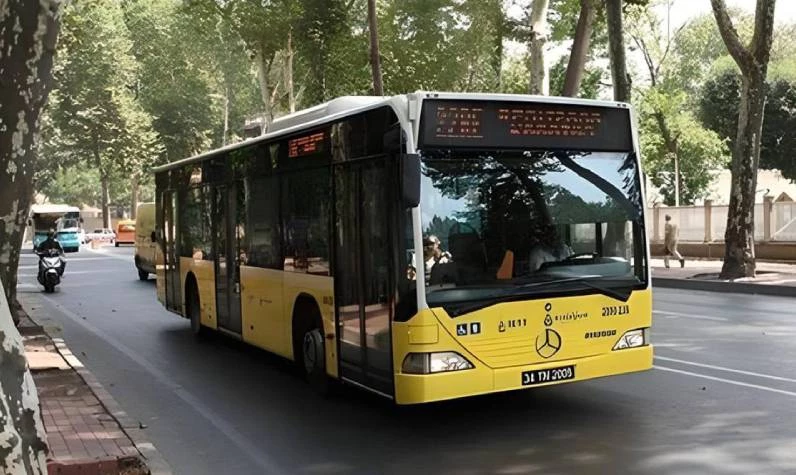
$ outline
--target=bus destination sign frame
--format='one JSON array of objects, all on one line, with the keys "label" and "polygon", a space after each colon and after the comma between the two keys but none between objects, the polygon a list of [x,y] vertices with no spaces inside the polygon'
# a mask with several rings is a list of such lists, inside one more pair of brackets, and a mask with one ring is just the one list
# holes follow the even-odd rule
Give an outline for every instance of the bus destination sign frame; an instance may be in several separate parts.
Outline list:
[{"label": "bus destination sign frame", "polygon": [[488,101],[445,99],[425,99],[422,108],[420,146],[433,148],[466,147],[485,149],[502,148],[585,150],[597,151],[632,151],[632,142],[629,112],[627,108],[561,104],[544,102]]}]

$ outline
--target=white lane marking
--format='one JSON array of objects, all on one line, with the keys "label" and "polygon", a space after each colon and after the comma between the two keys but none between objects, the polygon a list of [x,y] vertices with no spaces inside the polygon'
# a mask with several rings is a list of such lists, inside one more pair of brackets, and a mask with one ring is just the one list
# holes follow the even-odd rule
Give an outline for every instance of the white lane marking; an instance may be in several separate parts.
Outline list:
[{"label": "white lane marking", "polygon": [[796,383],[796,379],[794,379],[766,374],[734,369],[725,367],[700,363],[655,355],[654,358],[661,360],[694,366],[717,370],[722,371],[729,372],[774,380]]},{"label": "white lane marking", "polygon": [[170,376],[155,367],[144,358],[112,336],[84,320],[79,316],[65,308],[48,296],[40,296],[54,308],[70,319],[109,344],[132,360],[153,376],[158,382],[173,392],[181,399],[214,426],[244,453],[248,455],[265,473],[285,473],[272,458],[263,453],[262,448],[256,446],[233,426],[211,408],[203,403],[195,396],[173,380]]},{"label": "white lane marking", "polygon": [[729,384],[761,390],[785,395],[793,397],[796,397],[796,392],[788,391],[755,384],[748,383],[727,379],[692,372],[654,365],[653,368],[664,371],[672,372],[705,379],[721,382]]},{"label": "white lane marking", "polygon": [[675,318],[688,318],[708,320],[715,321],[729,321],[729,319],[721,317],[716,317],[703,315],[687,314],[683,313],[666,311],[658,310],[653,310],[653,314],[657,314],[665,316],[669,316]]}]

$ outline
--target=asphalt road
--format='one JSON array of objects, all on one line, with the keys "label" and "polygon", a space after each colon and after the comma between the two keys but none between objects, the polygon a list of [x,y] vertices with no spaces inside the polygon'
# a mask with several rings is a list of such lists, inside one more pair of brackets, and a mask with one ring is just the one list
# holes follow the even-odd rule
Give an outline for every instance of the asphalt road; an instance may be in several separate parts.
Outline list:
[{"label": "asphalt road", "polygon": [[[748,473],[796,473],[796,303],[793,299],[658,289],[655,294],[655,318],[652,336],[657,348],[654,371],[568,385],[413,407],[398,407],[353,389],[329,401],[318,397],[280,359],[219,337],[197,342],[189,332],[189,322],[164,310],[155,298],[155,281],[139,282],[132,261],[132,248],[108,248],[70,255],[66,278],[56,293],[45,297],[68,345],[131,416],[147,426],[147,435],[179,474],[348,474],[372,474],[661,473],[665,474]],[[35,281],[35,256],[22,257],[19,292],[41,292]]]}]

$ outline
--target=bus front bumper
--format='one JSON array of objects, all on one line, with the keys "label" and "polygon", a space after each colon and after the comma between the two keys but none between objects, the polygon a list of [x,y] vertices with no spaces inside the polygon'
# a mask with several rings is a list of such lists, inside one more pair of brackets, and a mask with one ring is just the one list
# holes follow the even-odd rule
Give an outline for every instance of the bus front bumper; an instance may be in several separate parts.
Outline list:
[{"label": "bus front bumper", "polygon": [[[523,389],[567,383],[651,369],[653,360],[653,344],[642,347],[620,350],[609,353],[571,360],[563,360],[550,363],[497,369],[493,369],[477,363],[475,369],[425,375],[397,373],[395,377],[396,404],[416,404],[498,392]],[[548,382],[531,385],[523,385],[523,372],[566,367],[570,365],[574,366],[574,378],[556,382]]]}]

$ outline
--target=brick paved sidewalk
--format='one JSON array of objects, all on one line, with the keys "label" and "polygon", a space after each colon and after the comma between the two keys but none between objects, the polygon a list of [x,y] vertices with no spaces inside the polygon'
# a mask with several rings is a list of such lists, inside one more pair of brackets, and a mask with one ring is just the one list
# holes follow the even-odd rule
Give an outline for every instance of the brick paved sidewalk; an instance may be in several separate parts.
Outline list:
[{"label": "brick paved sidewalk", "polygon": [[[60,339],[53,339],[27,315],[23,314],[19,328],[25,347],[27,360],[38,391],[49,449],[48,460],[48,473],[64,475],[121,474],[130,475],[171,473],[167,465],[151,444],[146,441],[137,423],[133,423],[118,406],[110,395],[70,351]],[[35,297],[20,296],[20,300],[30,313],[35,313],[36,307],[31,307],[31,300],[36,301]]]}]

